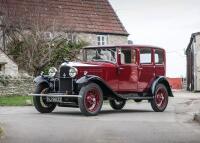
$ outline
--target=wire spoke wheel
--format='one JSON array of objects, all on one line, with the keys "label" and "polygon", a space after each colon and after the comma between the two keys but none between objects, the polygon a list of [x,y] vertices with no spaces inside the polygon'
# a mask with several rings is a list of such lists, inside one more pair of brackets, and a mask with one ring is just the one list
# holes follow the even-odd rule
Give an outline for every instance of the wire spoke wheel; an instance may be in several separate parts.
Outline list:
[{"label": "wire spoke wheel", "polygon": [[98,90],[99,89],[94,88],[90,89],[86,94],[86,96],[84,102],[84,103],[88,111],[92,112],[96,111],[96,110],[98,107],[100,103],[100,94]]},{"label": "wire spoke wheel", "polygon": [[78,103],[79,101],[79,107],[82,113],[87,116],[93,116],[98,114],[101,109],[103,102],[103,94],[101,89],[97,84],[93,83],[89,83],[89,84],[81,88],[80,93],[78,94],[82,95],[82,98],[79,98]]},{"label": "wire spoke wheel", "polygon": [[168,102],[168,92],[166,88],[163,84],[159,84],[156,86],[156,90],[155,91],[153,100],[151,100],[151,105],[154,111],[159,112],[160,112],[164,111],[167,106]]},{"label": "wire spoke wheel", "polygon": [[[50,103],[46,101],[46,97],[38,96],[33,96],[33,102],[36,109],[38,111],[41,113],[49,113],[53,111],[55,109],[56,105],[55,103]],[[40,86],[37,87],[35,91],[36,94],[48,94],[49,92],[49,88],[45,87],[40,85]]]}]

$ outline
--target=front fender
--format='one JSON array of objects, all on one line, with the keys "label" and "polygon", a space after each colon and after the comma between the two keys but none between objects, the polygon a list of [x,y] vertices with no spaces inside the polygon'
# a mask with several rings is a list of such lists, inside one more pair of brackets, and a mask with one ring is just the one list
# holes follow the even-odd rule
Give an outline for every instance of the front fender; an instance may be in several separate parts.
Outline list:
[{"label": "front fender", "polygon": [[47,77],[42,76],[38,76],[33,80],[36,86],[37,86],[44,83],[48,85],[49,87],[49,82]]},{"label": "front fender", "polygon": [[115,98],[119,100],[122,100],[122,98],[117,95],[104,80],[97,76],[93,75],[89,75],[82,77],[75,82],[78,84],[79,89],[83,86],[91,82],[98,84],[102,90],[104,94],[104,96],[109,96],[113,98]]},{"label": "front fender", "polygon": [[161,83],[165,85],[167,89],[168,93],[170,97],[174,97],[170,86],[168,81],[167,80],[164,76],[161,76],[159,77],[155,80],[154,81],[151,87],[151,93],[153,96],[157,85],[157,84]]}]

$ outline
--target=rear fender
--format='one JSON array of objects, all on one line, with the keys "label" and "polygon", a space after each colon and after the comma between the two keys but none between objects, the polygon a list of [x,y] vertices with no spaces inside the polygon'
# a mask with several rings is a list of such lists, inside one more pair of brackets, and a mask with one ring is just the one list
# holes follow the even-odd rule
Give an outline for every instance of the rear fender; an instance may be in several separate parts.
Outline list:
[{"label": "rear fender", "polygon": [[122,100],[122,98],[117,95],[104,80],[97,76],[92,75],[89,75],[82,77],[75,82],[78,84],[79,89],[84,86],[87,85],[87,84],[92,82],[98,84],[102,90],[103,91],[103,95],[106,97],[110,97],[114,98],[118,100]]},{"label": "rear fender", "polygon": [[151,89],[151,94],[154,95],[156,88],[157,84],[161,84],[165,85],[165,86],[167,89],[168,93],[170,97],[174,97],[170,86],[168,81],[167,80],[164,76],[161,76],[159,77],[155,80],[154,81],[152,84]]}]

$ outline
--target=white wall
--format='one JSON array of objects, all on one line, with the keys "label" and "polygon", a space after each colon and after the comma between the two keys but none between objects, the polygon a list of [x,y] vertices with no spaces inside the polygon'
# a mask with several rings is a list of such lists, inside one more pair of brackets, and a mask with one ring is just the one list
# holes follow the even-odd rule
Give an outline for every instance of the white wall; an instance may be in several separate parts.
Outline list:
[{"label": "white wall", "polygon": [[196,46],[195,50],[195,54],[196,60],[195,58],[196,62],[195,60],[196,64],[195,68],[196,76],[196,90],[200,91],[200,35],[197,35],[196,37],[196,41],[195,46],[196,44],[195,48]]},{"label": "white wall", "polygon": [[4,73],[1,73],[1,74],[13,76],[18,76],[18,65],[17,67],[16,63],[13,62],[5,53],[0,50],[0,63],[6,63],[4,68],[4,72],[3,70]]}]

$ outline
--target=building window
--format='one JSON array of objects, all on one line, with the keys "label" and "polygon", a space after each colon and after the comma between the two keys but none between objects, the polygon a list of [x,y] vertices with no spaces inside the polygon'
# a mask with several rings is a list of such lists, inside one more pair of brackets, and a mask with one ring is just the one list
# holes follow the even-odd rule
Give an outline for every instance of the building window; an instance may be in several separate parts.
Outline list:
[{"label": "building window", "polygon": [[77,42],[77,37],[76,33],[66,33],[67,40],[71,42]]},{"label": "building window", "polygon": [[4,63],[0,63],[0,72],[2,73],[3,72],[4,74],[5,70],[5,64],[7,63],[2,62]]},{"label": "building window", "polygon": [[45,40],[49,40],[53,39],[53,34],[50,32],[44,32],[43,35]]},{"label": "building window", "polygon": [[4,71],[5,67],[5,64],[0,64],[0,74],[4,74],[5,70]]},{"label": "building window", "polygon": [[105,35],[97,35],[97,45],[107,45],[108,41],[107,43],[108,40],[108,37]]}]

